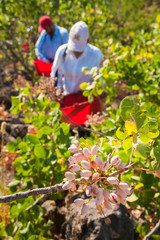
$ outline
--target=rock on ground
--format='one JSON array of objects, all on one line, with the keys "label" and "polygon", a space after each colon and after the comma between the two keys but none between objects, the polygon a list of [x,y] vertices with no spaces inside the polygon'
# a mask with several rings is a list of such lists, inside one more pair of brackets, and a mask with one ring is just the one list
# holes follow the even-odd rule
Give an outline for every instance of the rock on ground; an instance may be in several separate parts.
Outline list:
[{"label": "rock on ground", "polygon": [[[66,201],[65,206],[58,207],[58,208],[54,206],[52,213],[52,219],[54,223],[53,231],[57,234],[59,234],[59,240],[134,240],[134,235],[135,233],[133,223],[129,216],[129,214],[125,206],[121,205],[113,205],[113,209],[108,211],[105,209],[103,209],[106,216],[110,218],[111,222],[111,225],[106,225],[104,216],[98,214],[95,204],[95,200],[93,198],[89,204],[91,210],[84,216],[80,215],[80,211],[81,207],[79,207],[74,204],[72,199],[70,204],[66,196]],[[47,208],[44,206],[46,209],[50,209],[49,205]]]}]

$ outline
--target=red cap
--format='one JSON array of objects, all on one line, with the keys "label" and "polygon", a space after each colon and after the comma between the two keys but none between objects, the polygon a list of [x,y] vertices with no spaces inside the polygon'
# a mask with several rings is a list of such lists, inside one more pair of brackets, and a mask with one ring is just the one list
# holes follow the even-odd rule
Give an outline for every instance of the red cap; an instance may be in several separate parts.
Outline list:
[{"label": "red cap", "polygon": [[39,23],[38,32],[40,32],[48,25],[52,22],[50,18],[51,17],[46,16],[42,16],[39,20]]}]

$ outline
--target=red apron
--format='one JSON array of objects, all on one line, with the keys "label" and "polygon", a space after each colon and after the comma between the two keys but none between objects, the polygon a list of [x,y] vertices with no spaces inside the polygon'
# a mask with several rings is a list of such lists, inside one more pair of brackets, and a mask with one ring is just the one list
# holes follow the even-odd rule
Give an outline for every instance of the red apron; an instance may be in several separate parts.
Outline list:
[{"label": "red apron", "polygon": [[81,91],[79,92],[74,94],[70,94],[64,97],[63,102],[60,107],[60,108],[62,111],[65,122],[70,123],[73,127],[74,123],[81,125],[84,125],[87,119],[87,115],[94,114],[95,114],[98,112],[102,113],[103,101],[101,97],[94,97],[94,99],[92,103],[90,103],[88,102],[88,98],[83,96]]},{"label": "red apron", "polygon": [[37,59],[35,59],[34,62],[36,70],[38,75],[43,76],[50,77],[51,70],[53,63],[46,63],[41,60]]}]

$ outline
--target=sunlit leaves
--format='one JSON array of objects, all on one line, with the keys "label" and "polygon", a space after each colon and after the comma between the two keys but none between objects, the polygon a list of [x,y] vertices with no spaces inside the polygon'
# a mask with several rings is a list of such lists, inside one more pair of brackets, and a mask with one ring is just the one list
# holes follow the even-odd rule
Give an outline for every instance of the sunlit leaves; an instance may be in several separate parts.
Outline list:
[{"label": "sunlit leaves", "polygon": [[148,143],[153,138],[155,138],[159,136],[158,124],[156,119],[154,118],[147,117],[147,112],[142,107],[139,99],[134,97],[127,97],[123,99],[120,105],[120,110],[121,116],[125,122],[125,128],[128,135],[135,135],[132,133],[139,134],[136,136],[139,136],[142,142]]},{"label": "sunlit leaves", "polygon": [[127,133],[127,135],[133,135],[133,133],[137,133],[138,132],[136,124],[133,120],[128,120],[126,121],[125,122],[125,130]]}]

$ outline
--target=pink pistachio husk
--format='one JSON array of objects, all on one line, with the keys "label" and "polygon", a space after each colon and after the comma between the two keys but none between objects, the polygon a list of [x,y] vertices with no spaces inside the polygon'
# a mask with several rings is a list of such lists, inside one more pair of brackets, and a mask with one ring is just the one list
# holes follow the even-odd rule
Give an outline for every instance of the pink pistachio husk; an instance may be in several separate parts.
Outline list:
[{"label": "pink pistachio husk", "polygon": [[84,147],[83,150],[84,157],[85,155],[87,158],[91,157],[91,154],[88,148]]},{"label": "pink pistachio husk", "polygon": [[87,214],[87,213],[89,210],[89,206],[85,204],[82,206],[81,213],[81,215]]},{"label": "pink pistachio husk", "polygon": [[73,142],[73,146],[74,144],[78,149],[79,147],[79,141],[78,140],[74,140]]},{"label": "pink pistachio husk", "polygon": [[100,170],[103,171],[107,170],[109,166],[109,162],[107,161],[103,162],[100,166]]},{"label": "pink pistachio husk", "polygon": [[80,166],[76,164],[69,166],[69,170],[75,172],[80,171]]},{"label": "pink pistachio husk", "polygon": [[95,161],[97,166],[100,166],[103,162],[100,156],[96,155],[94,158],[94,162]]},{"label": "pink pistachio husk", "polygon": [[89,185],[86,190],[86,194],[87,196],[91,196],[92,192],[92,187],[93,186]]},{"label": "pink pistachio husk", "polygon": [[86,158],[83,153],[79,152],[77,153],[76,153],[72,156],[78,160],[76,161],[81,161],[86,159]]},{"label": "pink pistachio husk", "polygon": [[93,173],[89,170],[82,170],[81,172],[80,170],[80,175],[83,177],[90,177],[92,174]]},{"label": "pink pistachio husk", "polygon": [[118,202],[118,197],[115,193],[111,193],[110,196],[110,200],[113,202],[111,203],[117,204]]},{"label": "pink pistachio husk", "polygon": [[74,202],[77,206],[81,206],[86,202],[82,199],[78,198],[79,199],[75,199]]},{"label": "pink pistachio husk", "polygon": [[91,148],[91,155],[96,155],[98,151],[98,147],[99,146],[95,145]]},{"label": "pink pistachio husk", "polygon": [[101,205],[104,201],[104,199],[103,195],[99,198],[96,197],[96,205]]},{"label": "pink pistachio husk", "polygon": [[109,210],[113,209],[112,208],[112,204],[106,199],[104,201],[104,207],[108,209]]},{"label": "pink pistachio husk", "polygon": [[72,182],[68,181],[64,183],[62,187],[64,190],[68,190],[70,188],[71,184],[71,183]]},{"label": "pink pistachio husk", "polygon": [[118,189],[117,191],[117,195],[123,198],[126,198],[127,194],[125,190]]},{"label": "pink pistachio husk", "polygon": [[77,164],[78,164],[77,159],[71,156],[70,156],[68,160],[70,165]]},{"label": "pink pistachio husk", "polygon": [[107,190],[103,190],[103,195],[105,199],[110,199],[110,195],[108,191]]},{"label": "pink pistachio husk", "polygon": [[99,187],[96,195],[96,198],[99,199],[103,197],[103,189],[100,188]]},{"label": "pink pistachio husk", "polygon": [[119,165],[118,164],[117,170],[121,170],[124,169],[127,165],[127,163],[123,163]]},{"label": "pink pistachio husk", "polygon": [[128,190],[125,190],[127,196],[130,196],[132,194],[133,190],[126,189]]},{"label": "pink pistachio husk", "polygon": [[98,166],[95,161],[91,161],[91,163],[90,163],[92,168],[95,168],[95,170]]},{"label": "pink pistachio husk", "polygon": [[75,175],[71,172],[65,172],[65,177],[69,180],[75,180]]},{"label": "pink pistachio husk", "polygon": [[85,160],[83,160],[81,161],[81,165],[84,169],[88,170],[91,169],[91,166],[89,162]]},{"label": "pink pistachio husk", "polygon": [[98,188],[97,185],[93,184],[91,189],[92,193],[91,194],[92,196],[96,196],[97,192],[98,192]]},{"label": "pink pistachio husk", "polygon": [[121,203],[122,205],[126,205],[126,198],[118,196],[118,203]]},{"label": "pink pistachio husk", "polygon": [[119,160],[119,155],[117,155],[111,158],[111,164],[114,166],[118,166],[121,162],[120,158]]},{"label": "pink pistachio husk", "polygon": [[95,182],[99,180],[100,174],[97,172],[92,175],[92,180]]},{"label": "pink pistachio husk", "polygon": [[70,188],[70,190],[75,191],[76,191],[76,187],[75,183],[72,182],[72,184]]},{"label": "pink pistachio husk", "polygon": [[118,178],[114,177],[108,177],[107,180],[111,185],[117,185],[119,182]]},{"label": "pink pistachio husk", "polygon": [[68,181],[64,183],[62,187],[64,190],[69,190],[70,188],[73,192],[74,191],[76,190],[76,186],[73,182],[69,181]]},{"label": "pink pistachio husk", "polygon": [[79,150],[78,146],[77,148],[76,145],[72,144],[68,149],[69,151],[73,153],[77,153]]},{"label": "pink pistachio husk", "polygon": [[126,182],[120,182],[118,185],[118,187],[122,190],[126,190],[130,187],[129,186]]}]

